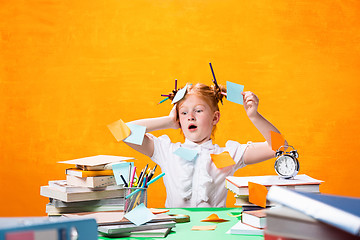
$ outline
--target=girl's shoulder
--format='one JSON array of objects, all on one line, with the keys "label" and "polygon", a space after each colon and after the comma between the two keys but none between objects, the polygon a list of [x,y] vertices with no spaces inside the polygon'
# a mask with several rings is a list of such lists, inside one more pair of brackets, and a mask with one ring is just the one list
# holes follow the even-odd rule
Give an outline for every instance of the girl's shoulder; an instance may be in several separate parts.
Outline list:
[{"label": "girl's shoulder", "polygon": [[225,145],[225,148],[231,148],[229,149],[236,148],[237,148],[243,144],[240,144],[239,142],[231,140],[228,140]]},{"label": "girl's shoulder", "polygon": [[157,144],[164,145],[178,145],[181,143],[173,143],[168,135],[165,134],[158,137],[157,137],[150,133],[147,133],[148,136],[154,141],[155,145],[159,145]]}]

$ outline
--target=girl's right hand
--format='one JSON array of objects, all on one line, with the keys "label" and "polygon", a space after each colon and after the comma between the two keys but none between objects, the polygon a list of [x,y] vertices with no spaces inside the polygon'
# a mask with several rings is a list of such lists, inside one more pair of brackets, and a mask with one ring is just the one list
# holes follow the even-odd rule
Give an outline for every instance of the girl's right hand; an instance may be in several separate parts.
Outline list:
[{"label": "girl's right hand", "polygon": [[180,128],[180,125],[178,119],[177,121],[177,117],[176,104],[175,104],[169,114],[169,115],[171,122],[171,128],[176,129]]}]

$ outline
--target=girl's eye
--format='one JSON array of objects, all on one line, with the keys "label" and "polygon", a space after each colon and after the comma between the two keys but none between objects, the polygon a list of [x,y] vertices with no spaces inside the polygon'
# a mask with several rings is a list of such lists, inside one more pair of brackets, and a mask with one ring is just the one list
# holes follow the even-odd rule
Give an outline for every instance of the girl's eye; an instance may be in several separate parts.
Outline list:
[{"label": "girl's eye", "polygon": [[186,115],[188,113],[186,112],[181,112],[181,115]]},{"label": "girl's eye", "polygon": [[194,112],[198,113],[203,112],[203,110],[197,110]]}]

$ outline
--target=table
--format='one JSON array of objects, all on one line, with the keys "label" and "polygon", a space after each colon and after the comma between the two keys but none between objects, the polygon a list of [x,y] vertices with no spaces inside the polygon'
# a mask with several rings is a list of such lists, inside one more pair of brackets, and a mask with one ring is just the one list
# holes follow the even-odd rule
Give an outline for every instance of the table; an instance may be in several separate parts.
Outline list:
[{"label": "table", "polygon": [[[265,238],[263,236],[251,235],[239,235],[225,234],[229,229],[239,221],[240,217],[235,217],[232,215],[237,215],[241,213],[241,208],[170,208],[168,214],[185,214],[190,216],[190,222],[184,223],[177,223],[173,233],[172,231],[165,239],[168,240],[200,240],[198,239],[210,240],[214,239],[219,240],[224,239],[229,240],[233,239],[254,240],[262,240]],[[206,222],[201,222],[201,220],[214,213],[217,214],[220,218],[225,219],[230,221],[227,222],[218,223]],[[215,225],[218,227],[212,231],[193,231],[190,229],[194,226],[201,226],[204,225]],[[144,238],[113,238],[99,237],[99,239],[106,240],[123,239],[121,240],[132,239],[146,239]],[[149,239],[163,239],[161,238],[146,238]]]}]

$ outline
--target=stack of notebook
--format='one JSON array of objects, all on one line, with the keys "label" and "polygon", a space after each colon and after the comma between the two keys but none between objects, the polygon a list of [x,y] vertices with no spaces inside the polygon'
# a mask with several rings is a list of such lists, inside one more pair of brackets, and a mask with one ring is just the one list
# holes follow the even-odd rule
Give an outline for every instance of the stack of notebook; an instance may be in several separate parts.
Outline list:
[{"label": "stack of notebook", "polygon": [[51,200],[49,202],[46,206],[46,212],[49,216],[54,215],[61,215],[65,213],[91,212],[98,211],[105,211],[124,210],[124,191],[123,186],[117,186],[111,165],[131,158],[115,156],[99,155],[97,156],[89,157],[61,162],[63,163],[76,165],[66,169],[66,180],[55,180],[49,181],[47,186],[41,186],[40,195],[47,197]]},{"label": "stack of notebook", "polygon": [[[257,183],[265,186],[269,189],[271,186],[275,185],[290,189],[298,190],[300,191],[318,193],[320,192],[319,187],[322,181],[310,177],[304,174],[296,175],[293,179],[283,179],[276,175],[261,176],[241,177],[230,176],[226,178],[225,184],[226,188],[235,194],[236,201],[234,205],[243,207],[243,210],[252,210],[257,209],[257,206],[249,202],[249,192],[248,183],[251,182]],[[276,204],[267,200],[267,208],[275,205]]]},{"label": "stack of notebook", "polygon": [[120,211],[115,211],[111,212],[98,212],[86,213],[68,214],[64,214],[64,217],[75,219],[78,218],[94,218],[98,225],[98,231],[100,235],[108,237],[165,237],[168,235],[172,228],[174,228],[176,223],[175,218],[164,213],[156,214],[153,219],[143,224],[137,225],[130,221],[124,217],[124,212]]}]

